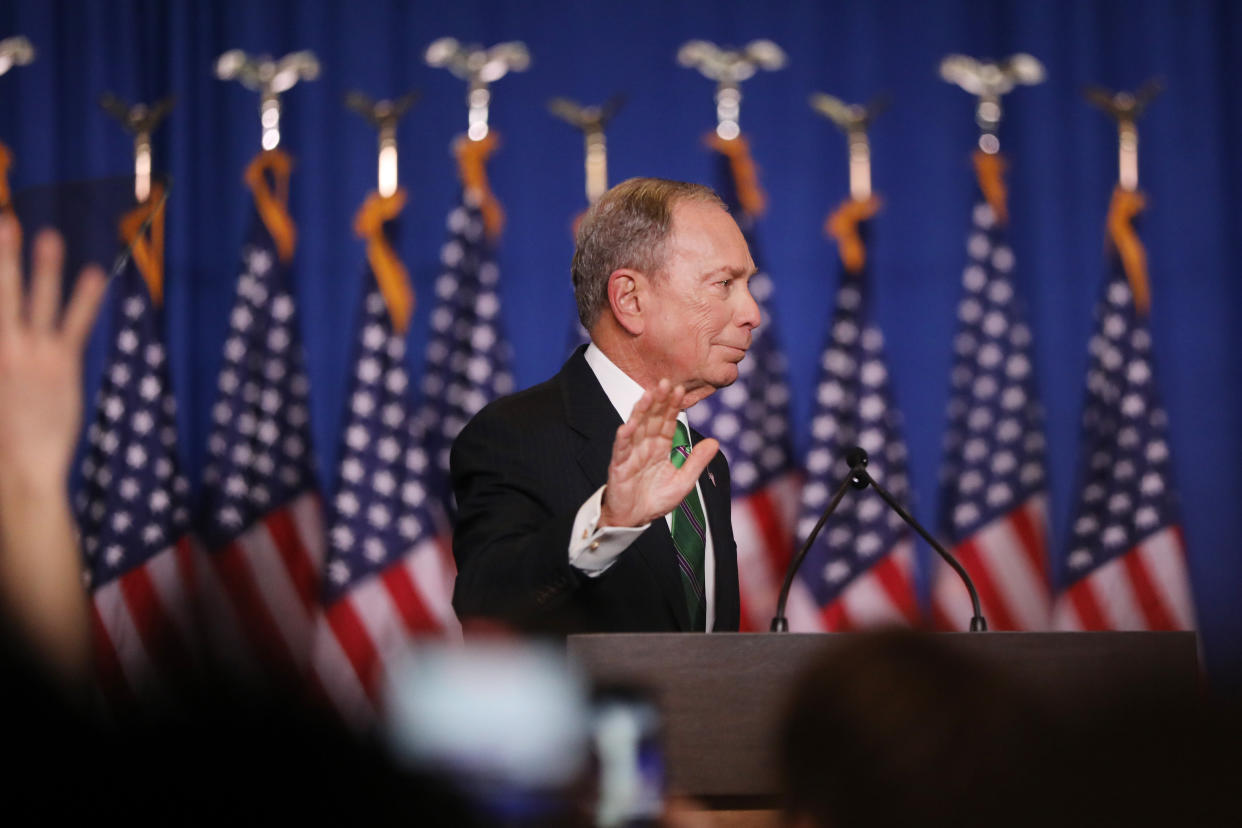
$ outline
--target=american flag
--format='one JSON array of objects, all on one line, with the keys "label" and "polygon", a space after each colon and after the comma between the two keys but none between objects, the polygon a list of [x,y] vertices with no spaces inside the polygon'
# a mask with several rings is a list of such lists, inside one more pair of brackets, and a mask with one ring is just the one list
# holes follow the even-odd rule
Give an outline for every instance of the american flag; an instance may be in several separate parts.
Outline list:
[{"label": "american flag", "polygon": [[156,694],[186,679],[193,662],[192,562],[189,541],[188,483],[181,472],[177,453],[176,404],[169,381],[161,308],[154,303],[146,282],[132,262],[113,280],[113,339],[88,436],[88,447],[81,466],[83,484],[76,496],[76,508],[85,556],[87,586],[92,594],[94,649],[101,686],[107,698],[118,704]]},{"label": "american flag", "polygon": [[303,674],[308,664],[324,553],[323,525],[312,450],[307,379],[289,268],[279,255],[268,228],[256,216],[241,255],[241,268],[218,380],[204,478],[200,532],[207,551],[201,579],[209,630],[219,656],[245,672],[288,678]]},{"label": "american flag", "polygon": [[[740,363],[738,380],[687,410],[691,425],[718,440],[729,463],[732,489],[732,525],[737,547],[742,631],[767,631],[791,552],[792,532],[799,480],[793,464],[789,420],[789,388],[786,363],[771,310],[773,281],[762,269],[750,279],[750,290],[761,311],[761,325],[755,331],[747,358]],[[720,191],[738,222],[757,264],[761,261],[755,240],[755,216],[740,207],[732,160],[720,153]]]},{"label": "american flag", "polygon": [[[799,544],[803,543],[847,472],[843,456],[856,444],[870,453],[869,473],[900,502],[909,503],[905,444],[899,432],[900,416],[892,401],[882,333],[870,316],[866,267],[841,268],[836,304],[821,361],[812,422],[812,442],[806,458],[806,482],[803,488],[797,531]],[[848,491],[808,553],[789,598],[788,612],[791,630],[845,630],[916,622],[918,610],[912,578],[913,536],[902,521],[873,490]]]},{"label": "american flag", "polygon": [[512,357],[500,316],[499,275],[491,244],[485,232],[482,214],[472,192],[463,186],[460,203],[451,210],[446,221],[449,237],[441,251],[442,270],[435,284],[436,304],[431,314],[431,332],[426,351],[426,367],[420,384],[425,399],[420,418],[427,434],[427,444],[434,474],[432,479],[438,497],[451,507],[452,495],[448,480],[450,447],[463,426],[488,402],[513,390]]},{"label": "american flag", "polygon": [[[1054,626],[1064,630],[1143,629],[1193,629],[1195,621],[1171,465],[1167,415],[1156,386],[1151,335],[1145,308],[1140,311],[1125,268],[1114,249],[1107,279],[1095,313],[1096,329],[1089,343],[1090,360],[1083,420],[1081,487],[1074,507],[1064,571],[1064,589],[1054,610]],[[1117,190],[1113,210],[1139,196]],[[1125,228],[1133,245],[1139,244],[1126,219]]]},{"label": "american flag", "polygon": [[[967,241],[968,262],[963,273],[963,295],[959,305],[940,496],[940,530],[949,547],[971,576],[992,630],[1040,630],[1048,625],[1051,599],[1047,576],[1047,504],[1042,416],[1033,375],[1031,334],[1013,277],[1014,255],[1006,239],[1004,222],[986,200],[980,199],[974,207],[972,228]],[[958,575],[938,559],[932,598],[937,627],[950,630],[965,629],[972,612],[969,596]]]},{"label": "american flag", "polygon": [[433,470],[421,423],[413,416],[404,336],[397,331],[373,276],[369,272],[357,338],[337,487],[327,509],[329,546],[324,583],[323,613],[317,633],[314,658],[317,681],[346,719],[361,724],[373,721],[386,667],[399,656],[413,635],[456,633],[459,628],[450,600],[455,570],[445,532],[446,521],[431,483]]}]

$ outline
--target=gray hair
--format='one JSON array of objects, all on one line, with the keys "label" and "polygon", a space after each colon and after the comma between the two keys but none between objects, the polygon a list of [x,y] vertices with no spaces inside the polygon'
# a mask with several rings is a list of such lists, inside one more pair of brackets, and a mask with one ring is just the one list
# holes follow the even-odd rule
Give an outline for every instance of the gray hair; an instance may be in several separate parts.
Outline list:
[{"label": "gray hair", "polygon": [[609,303],[607,291],[610,274],[621,268],[630,268],[651,275],[657,274],[664,265],[666,242],[671,232],[675,205],[684,201],[711,204],[727,209],[715,192],[703,185],[655,178],[631,178],[611,188],[586,212],[576,233],[576,246],[571,265],[571,273],[579,319],[589,332]]}]

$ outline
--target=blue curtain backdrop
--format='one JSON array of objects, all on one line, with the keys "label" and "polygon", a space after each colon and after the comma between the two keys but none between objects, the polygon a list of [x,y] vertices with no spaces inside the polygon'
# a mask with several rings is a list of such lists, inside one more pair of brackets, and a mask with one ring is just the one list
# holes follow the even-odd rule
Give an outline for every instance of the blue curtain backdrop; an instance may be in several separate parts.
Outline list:
[{"label": "blue curtain backdrop", "polygon": [[[311,48],[322,61],[323,77],[284,96],[283,147],[296,157],[292,211],[301,231],[295,267],[312,384],[314,429],[322,475],[332,485],[353,319],[365,254],[351,230],[353,213],[375,181],[375,133],[341,104],[350,89],[390,98],[416,87],[424,96],[399,129],[402,182],[412,191],[397,243],[420,297],[410,337],[411,363],[419,369],[447,212],[458,186],[448,144],[465,126],[464,84],[421,60],[426,45],[442,35],[485,44],[520,38],[531,48],[533,66],[495,85],[492,123],[504,139],[490,176],[509,218],[501,247],[503,314],[514,342],[518,386],[529,386],[554,372],[564,355],[572,309],[568,276],[571,220],[583,206],[581,137],[545,112],[545,100],[557,94],[592,103],[625,91],[630,101],[609,130],[610,178],[653,175],[711,182],[712,166],[700,138],[715,123],[711,83],[673,60],[679,44],[694,37],[732,45],[771,37],[789,53],[790,65],[746,83],[741,116],[771,202],[757,233],[778,288],[774,303],[790,360],[797,445],[806,447],[813,378],[835,280],[834,247],[820,234],[823,218],[846,194],[845,141],[805,103],[816,89],[859,101],[887,92],[893,105],[872,130],[874,181],[886,204],[873,226],[873,272],[878,317],[888,336],[897,400],[905,414],[918,516],[933,519],[955,313],[974,183],[968,157],[976,136],[971,98],[937,78],[937,62],[949,52],[998,57],[1026,50],[1046,63],[1048,82],[1007,96],[1001,145],[1009,157],[1012,233],[1021,283],[1032,307],[1038,376],[1048,413],[1054,554],[1064,538],[1074,483],[1091,312],[1103,274],[1103,221],[1116,173],[1116,128],[1079,94],[1088,82],[1129,89],[1158,74],[1168,86],[1141,123],[1141,183],[1151,200],[1140,227],[1149,252],[1157,365],[1170,416],[1191,572],[1209,670],[1215,677],[1242,678],[1242,507],[1242,396],[1238,355],[1242,306],[1242,90],[1242,5],[1226,0],[940,2],[889,0],[873,2],[509,2],[470,0],[441,4],[376,0],[164,1],[10,0],[0,5],[0,38],[22,33],[34,41],[38,60],[0,77],[0,138],[15,151],[14,190],[130,174],[131,142],[96,104],[104,90],[133,101],[176,95],[177,107],[155,138],[156,168],[173,179],[167,234],[167,322],[186,462],[193,479],[199,473],[239,248],[251,208],[240,174],[258,146],[257,95],[213,77],[214,58],[231,47],[276,55]],[[116,249],[89,252],[110,260]]]}]

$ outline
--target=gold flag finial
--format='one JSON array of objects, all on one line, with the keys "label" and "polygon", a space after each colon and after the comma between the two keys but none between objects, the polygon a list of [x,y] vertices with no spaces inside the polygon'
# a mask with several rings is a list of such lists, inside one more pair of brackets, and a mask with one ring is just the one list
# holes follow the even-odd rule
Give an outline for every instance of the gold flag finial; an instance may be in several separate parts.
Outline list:
[{"label": "gold flag finial", "polygon": [[1138,191],[1138,144],[1137,121],[1150,103],[1164,88],[1163,81],[1154,77],[1135,92],[1121,91],[1115,93],[1098,86],[1089,86],[1083,92],[1088,101],[1102,110],[1117,122],[1119,137],[1119,187],[1132,193]]},{"label": "gold flag finial", "polygon": [[605,128],[625,102],[624,94],[617,94],[600,106],[583,106],[567,98],[559,97],[548,100],[547,107],[551,113],[583,133],[585,145],[585,184],[588,203],[593,204],[608,188]]},{"label": "gold flag finial", "polygon": [[352,91],[345,97],[345,105],[368,121],[378,132],[378,169],[377,192],[382,198],[392,197],[398,189],[398,159],[396,135],[396,125],[418,99],[420,93],[412,91],[394,100],[375,101],[360,91]]},{"label": "gold flag finial", "polygon": [[857,201],[868,201],[872,196],[870,153],[867,129],[879,114],[888,107],[888,99],[882,96],[875,99],[868,105],[848,104],[833,96],[822,93],[813,93],[809,101],[812,109],[832,121],[846,136],[848,144],[849,170],[849,185],[851,198]]},{"label": "gold flag finial", "polygon": [[129,105],[109,91],[101,95],[100,106],[134,137],[134,158],[135,200],[141,205],[151,197],[152,157],[151,134],[171,110],[174,104],[174,98],[168,97],[151,105],[140,103]]},{"label": "gold flag finial", "polygon": [[457,77],[467,81],[468,121],[467,138],[471,141],[481,141],[488,136],[489,129],[490,85],[510,72],[525,71],[532,60],[525,44],[519,41],[502,42],[486,49],[476,44],[463,44],[451,37],[443,37],[430,44],[425,53],[425,61],[430,66],[447,69]]},{"label": "gold flag finial", "polygon": [[260,92],[261,147],[266,151],[276,150],[280,142],[280,120],[281,110],[280,95],[292,89],[297,83],[316,79],[320,71],[320,65],[314,53],[306,50],[291,53],[276,61],[267,55],[253,56],[235,48],[220,55],[216,62],[215,73],[220,80],[238,80],[249,90]]},{"label": "gold flag finial", "polygon": [[1036,85],[1044,81],[1046,72],[1042,63],[1030,54],[1018,53],[998,61],[982,60],[960,54],[947,55],[940,63],[939,72],[942,79],[956,85],[977,98],[976,121],[980,128],[979,149],[988,154],[997,154],[1000,148],[998,133],[1002,117],[1001,98],[1019,85]]},{"label": "gold flag finial", "polygon": [[0,76],[5,75],[12,67],[28,65],[34,61],[35,51],[29,39],[24,36],[19,35],[0,40]]},{"label": "gold flag finial", "polygon": [[785,53],[774,41],[763,39],[755,40],[740,49],[724,48],[705,40],[695,39],[682,44],[677,54],[677,62],[684,67],[696,69],[706,77],[717,82],[715,97],[717,109],[717,123],[716,134],[723,140],[731,140],[741,135],[740,122],[741,82],[750,78],[760,69],[772,71],[782,68],[789,62]]}]

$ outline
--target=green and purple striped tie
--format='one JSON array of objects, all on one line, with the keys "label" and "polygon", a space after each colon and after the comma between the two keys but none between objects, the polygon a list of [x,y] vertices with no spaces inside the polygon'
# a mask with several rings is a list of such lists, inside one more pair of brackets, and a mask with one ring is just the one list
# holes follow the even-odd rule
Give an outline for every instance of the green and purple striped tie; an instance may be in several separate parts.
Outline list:
[{"label": "green and purple striped tie", "polygon": [[[706,522],[697,487],[692,489],[674,512],[672,522],[672,534],[678,566],[692,623],[695,629],[703,630],[705,626],[704,558],[705,554]],[[690,445],[686,427],[678,420],[676,427],[670,460],[679,469],[690,454]]]}]

